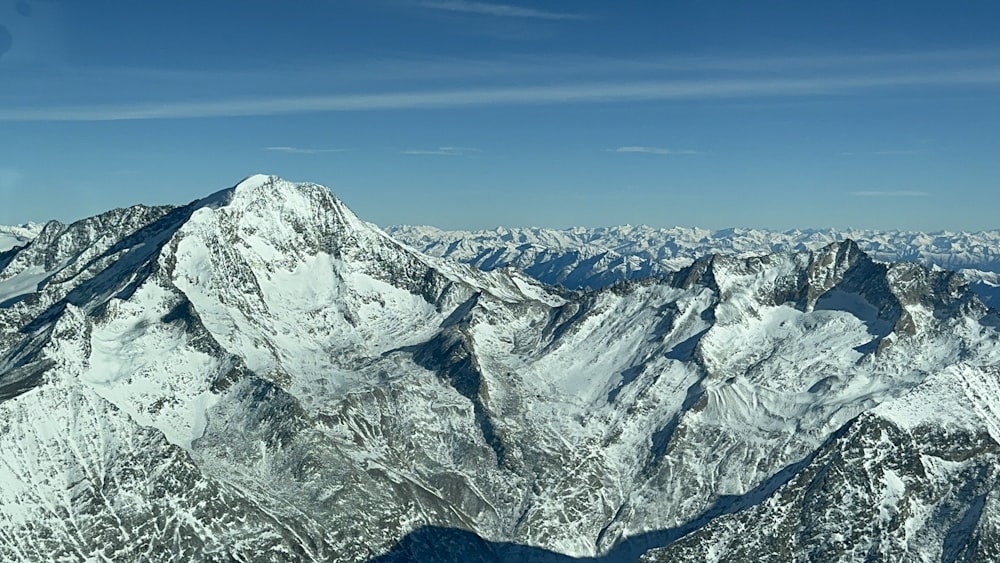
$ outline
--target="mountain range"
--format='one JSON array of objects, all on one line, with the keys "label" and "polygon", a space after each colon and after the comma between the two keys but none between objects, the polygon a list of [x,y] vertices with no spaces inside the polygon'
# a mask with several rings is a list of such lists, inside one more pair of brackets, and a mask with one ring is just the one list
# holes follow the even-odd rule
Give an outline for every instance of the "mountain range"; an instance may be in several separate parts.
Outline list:
[{"label": "mountain range", "polygon": [[0,252],[6,251],[12,248],[22,246],[38,235],[44,225],[35,223],[29,223],[16,226],[0,226]]},{"label": "mountain range", "polygon": [[921,232],[836,229],[778,231],[734,228],[714,231],[696,228],[656,228],[626,225],[613,227],[558,229],[530,228],[503,228],[475,231],[448,231],[426,226],[393,226],[386,229],[393,237],[429,254],[458,260],[486,270],[508,267],[519,269],[545,283],[576,289],[598,289],[622,280],[659,276],[676,271],[711,253],[747,257],[782,252],[800,252],[818,249],[838,241],[853,240],[873,259],[884,262],[914,262],[928,267],[962,271],[982,299],[992,305],[1000,302],[1000,262],[1000,231],[927,233]]},{"label": "mountain range", "polygon": [[[950,235],[964,246],[899,234],[887,254],[829,231],[765,236],[756,231],[692,234],[665,251],[646,228],[449,234],[424,228],[380,229],[361,220],[323,186],[258,175],[187,205],[118,209],[68,225],[52,222],[9,243],[0,264],[0,559],[16,561],[948,561],[999,559],[1000,316],[976,294],[967,267],[988,287],[996,268],[994,234]],[[922,249],[901,262],[904,238]]]}]

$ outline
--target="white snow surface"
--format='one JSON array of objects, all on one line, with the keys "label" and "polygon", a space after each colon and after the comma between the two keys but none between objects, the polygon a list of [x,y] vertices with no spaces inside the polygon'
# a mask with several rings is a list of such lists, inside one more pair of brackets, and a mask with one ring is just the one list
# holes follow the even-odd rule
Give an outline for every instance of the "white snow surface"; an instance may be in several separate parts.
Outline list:
[{"label": "white snow surface", "polygon": [[0,303],[17,297],[36,292],[38,285],[55,272],[53,271],[46,271],[39,267],[35,266],[19,272],[13,276],[0,282]]},{"label": "white snow surface", "polygon": [[26,223],[26,224],[15,226],[6,226],[0,225],[0,253],[14,248],[23,246],[38,235],[44,225],[35,223]]}]

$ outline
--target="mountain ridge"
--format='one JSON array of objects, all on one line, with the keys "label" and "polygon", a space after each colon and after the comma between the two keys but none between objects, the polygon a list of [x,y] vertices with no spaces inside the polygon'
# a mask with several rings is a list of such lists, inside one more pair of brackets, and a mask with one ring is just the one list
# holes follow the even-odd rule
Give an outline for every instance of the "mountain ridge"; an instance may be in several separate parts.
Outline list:
[{"label": "mountain ridge", "polygon": [[619,280],[666,275],[687,266],[700,257],[715,253],[745,257],[780,252],[814,250],[840,240],[851,239],[876,260],[884,262],[914,262],[928,267],[962,271],[974,284],[979,295],[991,303],[1000,303],[1000,230],[969,233],[830,229],[775,231],[761,229],[725,229],[717,231],[695,228],[656,228],[641,226],[557,229],[533,228],[503,228],[475,231],[447,231],[431,227],[394,226],[386,229],[388,233],[425,253],[455,259],[483,269],[514,267],[549,285],[561,285],[574,289],[594,289],[604,287]]}]

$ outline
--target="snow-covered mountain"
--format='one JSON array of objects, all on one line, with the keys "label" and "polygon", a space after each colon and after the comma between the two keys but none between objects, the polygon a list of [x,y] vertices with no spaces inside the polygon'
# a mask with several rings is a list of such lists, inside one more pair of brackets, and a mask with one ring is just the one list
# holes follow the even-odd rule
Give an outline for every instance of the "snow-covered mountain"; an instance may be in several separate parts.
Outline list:
[{"label": "snow-covered mountain", "polygon": [[[460,261],[484,270],[515,268],[548,285],[559,285],[572,289],[599,289],[621,281],[657,276],[676,271],[709,254],[719,254],[747,257],[772,253],[814,250],[838,241],[853,240],[871,257],[880,262],[914,262],[928,267],[962,271],[983,299],[1000,305],[1000,231],[962,232],[923,232],[835,229],[778,231],[733,228],[716,231],[686,227],[660,228],[624,225],[615,227],[558,229],[530,228],[502,228],[478,231],[448,231],[426,226],[390,226],[384,230],[395,239],[428,254]],[[15,227],[0,227],[0,251],[23,245],[37,235],[44,225],[28,224]]]},{"label": "snow-covered mountain", "polygon": [[7,251],[15,247],[22,246],[31,240],[40,232],[44,225],[32,223],[15,226],[0,226],[0,253]]},{"label": "snow-covered mountain", "polygon": [[548,284],[560,284],[573,289],[600,288],[624,279],[636,279],[675,271],[700,257],[713,253],[747,257],[779,252],[815,250],[834,242],[852,239],[873,259],[885,262],[915,262],[926,266],[954,270],[965,269],[972,280],[988,287],[997,288],[983,272],[1000,273],[1000,231],[934,233],[862,230],[841,230],[773,231],[754,229],[727,229],[719,231],[678,227],[666,229],[643,226],[620,226],[604,228],[577,228],[562,230],[535,228],[502,228],[480,231],[445,231],[431,227],[396,226],[386,229],[392,236],[426,253],[462,261],[487,270],[502,267],[515,267]]},{"label": "snow-covered mountain", "polygon": [[817,248],[749,257],[706,255],[674,272],[583,293],[547,286],[511,268],[485,271],[413,250],[359,219],[324,187],[253,175],[236,186],[179,208],[134,206],[68,225],[50,223],[27,245],[0,255],[0,557],[20,561],[475,561],[600,559],[604,561],[987,560],[998,555],[997,475],[1000,429],[1000,318],[977,298],[962,275],[916,265],[877,263],[849,239]]}]

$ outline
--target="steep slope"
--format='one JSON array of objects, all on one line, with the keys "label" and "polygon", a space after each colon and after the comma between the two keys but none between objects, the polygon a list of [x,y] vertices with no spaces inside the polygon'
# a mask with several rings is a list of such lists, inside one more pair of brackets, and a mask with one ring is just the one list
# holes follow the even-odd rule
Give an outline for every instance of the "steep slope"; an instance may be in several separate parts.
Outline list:
[{"label": "steep slope", "polygon": [[804,462],[804,466],[770,497],[742,512],[724,515],[667,548],[652,551],[642,561],[851,560],[886,559],[904,561],[991,561],[1000,557],[996,492],[1000,483],[996,470],[999,454],[996,417],[998,370],[961,363],[935,374],[905,396],[887,402],[853,420]]},{"label": "steep slope", "polygon": [[[972,293],[964,277],[911,264],[877,264],[852,241],[813,250],[756,257],[705,256],[673,274],[577,293],[548,288],[509,268],[485,272],[413,251],[357,218],[325,188],[260,175],[187,206],[117,210],[70,226],[51,224],[31,243],[0,262],[0,289],[13,295],[0,304],[0,554],[11,560],[433,560],[447,551],[457,560],[599,557],[632,562],[645,553],[666,560],[738,557],[730,546],[741,525],[758,521],[759,539],[744,548],[772,549],[764,529],[783,529],[783,554],[836,548],[811,515],[829,512],[829,526],[867,518],[869,504],[813,495],[809,484],[837,469],[865,469],[847,480],[885,493],[887,515],[909,502],[928,516],[905,522],[908,535],[852,535],[874,555],[991,554],[994,435],[972,429],[998,427],[991,390],[1000,360],[999,321]],[[919,418],[919,406],[939,399],[950,414]],[[974,401],[929,390],[969,389]],[[905,452],[906,464],[882,451]]]}]

